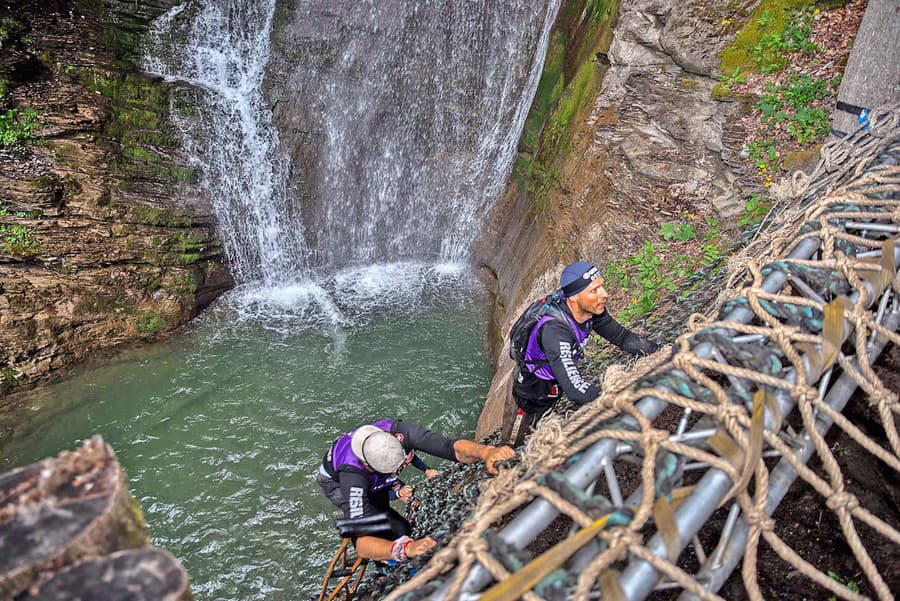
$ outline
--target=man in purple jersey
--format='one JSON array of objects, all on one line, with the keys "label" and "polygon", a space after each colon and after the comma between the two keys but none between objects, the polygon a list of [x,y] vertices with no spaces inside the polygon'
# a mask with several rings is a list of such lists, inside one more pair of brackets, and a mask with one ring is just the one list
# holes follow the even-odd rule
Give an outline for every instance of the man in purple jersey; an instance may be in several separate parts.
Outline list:
[{"label": "man in purple jersey", "polygon": [[607,293],[603,286],[603,277],[595,266],[585,262],[574,262],[562,271],[556,302],[537,319],[530,332],[524,358],[518,362],[504,408],[501,441],[517,447],[547,410],[557,402],[563,392],[575,403],[586,404],[597,398],[601,391],[601,382],[588,382],[580,374],[577,365],[582,357],[589,335],[593,331],[630,354],[645,355],[655,352],[659,348],[657,344],[625,328],[610,315],[606,308]]},{"label": "man in purple jersey", "polygon": [[398,475],[415,457],[415,450],[463,464],[485,461],[488,471],[493,474],[498,473],[494,463],[514,457],[514,451],[508,447],[496,447],[462,439],[454,440],[435,433],[409,422],[385,419],[344,434],[332,446],[324,458],[316,479],[324,495],[344,512],[345,518],[362,522],[367,518],[381,514],[387,514],[384,521],[368,527],[371,532],[355,537],[355,544],[358,555],[363,558],[400,561],[423,554],[435,546],[436,542],[429,536],[413,541],[409,522],[389,506],[391,491],[402,486]]}]

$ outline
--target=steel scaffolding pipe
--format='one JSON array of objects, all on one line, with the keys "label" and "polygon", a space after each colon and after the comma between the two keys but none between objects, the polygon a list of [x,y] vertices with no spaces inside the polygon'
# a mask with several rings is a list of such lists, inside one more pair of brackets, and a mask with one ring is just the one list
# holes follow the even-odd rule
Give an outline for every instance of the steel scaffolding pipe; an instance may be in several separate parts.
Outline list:
[{"label": "steel scaffolding pipe", "polygon": [[[705,589],[714,592],[719,590],[743,557],[747,538],[749,533],[749,525],[741,519],[729,538],[723,552],[717,557],[708,559],[695,576]],[[797,477],[797,473],[787,460],[782,459],[769,476],[768,497],[764,511],[768,515],[772,515]],[[834,384],[823,400],[836,411],[841,412],[858,386],[852,375],[844,373]],[[804,465],[808,462],[816,448],[808,435],[803,438],[803,443],[794,454]],[[873,363],[888,343],[882,336],[869,348],[869,357]],[[900,306],[885,319],[885,327],[893,331],[900,327]],[[823,437],[833,423],[829,416],[818,414],[816,429]],[[700,597],[688,592],[683,592],[678,601],[699,601]]]},{"label": "steel scaffolding pipe", "polygon": [[[499,533],[500,539],[518,549],[523,549],[559,515],[559,511],[545,499],[535,499]],[[600,441],[586,451],[582,457],[564,472],[565,477],[575,486],[585,489],[601,475],[605,464],[615,456],[618,444],[616,440],[607,439]],[[472,593],[482,589],[492,581],[491,574],[477,562],[468,573],[460,593]],[[667,402],[655,397],[646,396],[634,406],[649,420],[653,420],[668,406]],[[794,259],[808,259],[820,248],[820,238],[811,236],[801,242],[788,257]],[[762,287],[766,292],[773,293],[780,291],[788,279],[785,273],[775,270],[764,279]],[[740,307],[731,311],[723,320],[738,323],[749,323],[756,315],[748,308]],[[703,343],[694,348],[694,354],[701,358],[711,358],[713,347],[708,343]],[[450,587],[451,577],[430,597],[436,601],[444,599]],[[716,488],[725,487],[718,496],[724,496],[730,485],[730,480],[723,475],[724,483],[711,482]],[[638,428],[636,421],[628,415],[619,421],[626,428]]]}]

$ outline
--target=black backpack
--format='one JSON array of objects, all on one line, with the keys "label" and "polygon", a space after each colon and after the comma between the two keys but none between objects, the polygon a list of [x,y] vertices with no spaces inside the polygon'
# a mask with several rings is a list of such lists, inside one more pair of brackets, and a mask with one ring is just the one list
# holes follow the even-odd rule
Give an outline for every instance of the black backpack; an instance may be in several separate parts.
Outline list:
[{"label": "black backpack", "polygon": [[509,355],[521,369],[525,369],[527,365],[537,365],[546,363],[546,361],[526,361],[525,356],[530,336],[535,326],[541,318],[548,315],[563,322],[571,327],[562,305],[563,300],[558,294],[554,293],[533,302],[513,324],[509,334]]}]

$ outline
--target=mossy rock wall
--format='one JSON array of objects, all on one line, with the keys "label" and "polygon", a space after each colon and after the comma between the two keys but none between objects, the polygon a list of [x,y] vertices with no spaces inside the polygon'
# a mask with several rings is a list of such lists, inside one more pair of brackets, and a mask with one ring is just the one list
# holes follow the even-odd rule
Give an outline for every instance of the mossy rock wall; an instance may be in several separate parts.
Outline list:
[{"label": "mossy rock wall", "polygon": [[33,115],[34,125],[20,131],[14,146],[0,144],[0,378],[0,407],[4,393],[65,374],[68,367],[125,343],[153,339],[183,323],[232,284],[207,203],[196,184],[200,176],[182,154],[171,111],[189,112],[193,92],[139,72],[140,41],[153,19],[175,2],[73,1],[51,2],[24,1],[13,7],[0,6],[3,40],[0,50],[1,111],[18,116]]},{"label": "mossy rock wall", "polygon": [[726,125],[739,107],[718,102],[709,95],[718,78],[718,54],[733,36],[726,23],[745,19],[755,4],[749,0],[717,4],[697,0],[646,2],[622,0],[618,2],[567,2],[561,8],[546,59],[544,72],[522,137],[514,173],[476,247],[477,260],[494,295],[487,337],[496,374],[476,434],[485,435],[497,426],[506,384],[514,369],[503,348],[508,327],[528,302],[557,288],[560,270],[570,261],[588,260],[602,267],[634,253],[659,234],[661,224],[691,212],[727,218],[740,210],[740,166],[733,160],[741,152],[727,136]]}]

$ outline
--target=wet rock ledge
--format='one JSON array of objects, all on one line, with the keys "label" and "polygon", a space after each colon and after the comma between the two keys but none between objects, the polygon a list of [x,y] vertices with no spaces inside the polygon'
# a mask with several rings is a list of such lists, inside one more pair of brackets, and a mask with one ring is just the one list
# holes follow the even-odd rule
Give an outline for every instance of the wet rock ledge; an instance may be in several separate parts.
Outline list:
[{"label": "wet rock ledge", "polygon": [[117,0],[24,0],[0,5],[0,409],[9,391],[60,376],[71,366],[124,343],[153,339],[185,322],[232,284],[208,209],[197,188],[198,176],[180,152],[178,137],[171,124],[172,113],[191,116],[193,93],[139,73],[139,41],[153,19],[173,3],[163,0],[136,3]]},{"label": "wet rock ledge", "polygon": [[186,571],[170,553],[151,546],[138,502],[129,494],[124,473],[110,447],[97,437],[86,442],[82,448],[0,475],[0,600],[14,599],[24,601],[75,599],[148,601],[153,600],[184,601],[192,599]]}]

